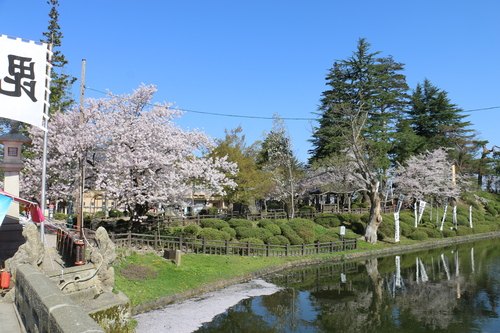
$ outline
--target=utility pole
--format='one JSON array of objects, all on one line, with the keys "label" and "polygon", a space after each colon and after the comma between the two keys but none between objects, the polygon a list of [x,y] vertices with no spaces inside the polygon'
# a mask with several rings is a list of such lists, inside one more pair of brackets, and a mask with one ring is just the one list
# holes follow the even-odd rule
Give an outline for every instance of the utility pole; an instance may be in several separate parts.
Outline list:
[{"label": "utility pole", "polygon": [[[80,158],[80,177],[78,199],[79,200],[77,222],[77,227],[80,231],[80,236],[83,240],[83,211],[84,199],[83,195],[84,191],[85,167],[84,166],[86,156],[83,152]],[[83,125],[83,113],[84,103],[85,81],[85,74],[86,60],[82,59],[81,79],[80,90],[80,102],[79,107],[80,111],[79,116],[79,123],[80,129]]]}]

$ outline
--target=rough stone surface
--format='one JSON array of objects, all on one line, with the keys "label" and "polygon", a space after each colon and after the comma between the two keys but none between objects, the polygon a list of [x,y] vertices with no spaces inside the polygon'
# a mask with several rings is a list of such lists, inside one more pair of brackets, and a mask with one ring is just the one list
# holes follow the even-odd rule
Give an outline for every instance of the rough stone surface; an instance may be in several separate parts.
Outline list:
[{"label": "rough stone surface", "polygon": [[12,280],[15,284],[16,278],[16,269],[19,265],[24,264],[29,264],[36,267],[40,266],[43,260],[45,254],[45,250],[42,241],[41,243],[40,235],[36,226],[34,223],[27,223],[24,228],[22,234],[26,240],[26,242],[20,246],[18,250],[12,258],[6,260],[5,263],[6,270],[12,274]]},{"label": "rough stone surface", "polygon": [[99,291],[108,292],[112,291],[114,284],[114,268],[111,266],[116,258],[115,244],[111,240],[107,232],[103,227],[100,227],[96,230],[95,239],[98,246],[91,249],[90,254],[90,260],[98,271],[98,278],[97,287]]}]

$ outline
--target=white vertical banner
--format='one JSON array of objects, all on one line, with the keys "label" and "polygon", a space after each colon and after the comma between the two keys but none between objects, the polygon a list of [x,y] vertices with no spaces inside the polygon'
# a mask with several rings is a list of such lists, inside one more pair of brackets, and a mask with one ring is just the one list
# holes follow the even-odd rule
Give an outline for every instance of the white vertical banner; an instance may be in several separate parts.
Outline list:
[{"label": "white vertical banner", "polygon": [[472,205],[470,205],[469,210],[469,218],[470,228],[473,228],[472,215]]},{"label": "white vertical banner", "polygon": [[443,230],[444,223],[446,218],[447,210],[448,205],[446,201],[445,200],[443,215],[440,228],[440,231],[444,231]]},{"label": "white vertical banner", "polygon": [[452,214],[453,222],[454,226],[457,227],[457,206],[453,206]]},{"label": "white vertical banner", "polygon": [[425,209],[426,203],[425,201],[420,200],[419,203],[419,212],[418,223],[420,223]]},{"label": "white vertical banner", "polygon": [[11,119],[30,124],[46,130],[45,122],[46,118],[44,110],[48,110],[49,85],[50,81],[49,61],[51,54],[47,44],[8,36],[0,34],[0,117]]},{"label": "white vertical banner", "polygon": [[400,227],[399,212],[395,212],[397,213],[394,213],[395,227],[395,242],[399,242],[400,240]]}]

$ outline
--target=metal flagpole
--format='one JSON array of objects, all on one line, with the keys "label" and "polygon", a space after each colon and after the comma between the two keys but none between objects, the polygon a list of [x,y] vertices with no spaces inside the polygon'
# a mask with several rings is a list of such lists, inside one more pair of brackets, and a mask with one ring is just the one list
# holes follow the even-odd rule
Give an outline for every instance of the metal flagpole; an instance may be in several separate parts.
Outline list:
[{"label": "metal flagpole", "polygon": [[[85,158],[85,154],[84,156],[83,152],[80,161],[80,169],[81,175],[80,173],[79,192],[79,203],[77,221],[77,225],[80,229],[80,236],[83,240],[83,210],[84,200],[83,196],[84,188],[85,166],[84,168]],[[82,59],[81,79],[80,90],[80,107],[79,122],[79,126],[82,127],[83,123],[84,94],[85,90],[85,74],[86,60]]]},{"label": "metal flagpole", "polygon": [[[45,85],[46,89],[45,96],[44,111],[45,123],[43,151],[42,166],[42,173],[41,196],[41,206],[42,214],[45,215],[46,203],[46,178],[47,158],[48,136],[49,110],[50,85],[51,71],[52,67],[51,64],[53,44],[51,43],[47,45],[49,49],[48,56],[48,62],[49,66],[46,74],[48,79]],[[45,231],[44,232],[45,225],[44,221],[41,221],[40,234],[41,232],[41,241],[43,245],[45,239],[44,235]]]}]

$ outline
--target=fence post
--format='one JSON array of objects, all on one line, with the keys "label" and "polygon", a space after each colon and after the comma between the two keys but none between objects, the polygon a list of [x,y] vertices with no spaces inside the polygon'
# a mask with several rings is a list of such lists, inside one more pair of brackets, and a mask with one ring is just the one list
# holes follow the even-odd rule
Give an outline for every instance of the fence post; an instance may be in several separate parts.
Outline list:
[{"label": "fence post", "polygon": [[271,256],[270,255],[270,245],[271,244],[267,243],[267,257]]},{"label": "fence post", "polygon": [[355,242],[355,249],[358,249],[358,240],[356,237]]},{"label": "fence post", "polygon": [[203,238],[203,243],[202,250],[203,252],[201,253],[205,254],[206,250],[206,238]]},{"label": "fence post", "polygon": [[182,251],[183,236],[182,233],[179,237],[179,250]]},{"label": "fence post", "polygon": [[346,251],[346,241],[344,237],[342,237],[343,247],[343,251]]},{"label": "fence post", "polygon": [[333,250],[333,241],[330,241],[330,253],[331,253],[335,252]]},{"label": "fence post", "polygon": [[306,249],[306,247],[304,243],[302,245],[302,255],[303,255],[307,254],[305,253]]},{"label": "fence post", "polygon": [[288,256],[289,254],[289,244],[286,244],[286,248],[285,255]]},{"label": "fence post", "polygon": [[321,242],[317,241],[317,252],[319,255],[320,251],[320,243]]},{"label": "fence post", "polygon": [[250,242],[247,242],[247,255],[250,256]]},{"label": "fence post", "polygon": [[155,233],[154,238],[154,250],[157,251],[158,251],[158,235],[159,234]]},{"label": "fence post", "polygon": [[128,243],[128,247],[131,248],[132,240],[131,231],[128,231],[128,237],[127,235]]},{"label": "fence post", "polygon": [[229,240],[224,241],[226,242],[225,246],[226,244],[226,255],[229,255]]}]

